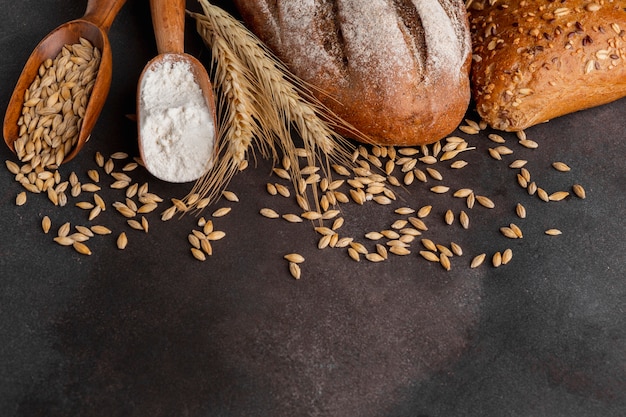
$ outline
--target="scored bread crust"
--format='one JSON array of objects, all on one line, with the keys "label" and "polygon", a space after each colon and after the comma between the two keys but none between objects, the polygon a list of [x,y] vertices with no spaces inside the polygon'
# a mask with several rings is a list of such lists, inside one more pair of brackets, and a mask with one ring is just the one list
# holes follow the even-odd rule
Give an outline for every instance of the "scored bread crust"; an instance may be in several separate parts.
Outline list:
[{"label": "scored bread crust", "polygon": [[506,131],[518,131],[566,114],[607,103],[626,96],[626,14],[624,1],[602,0],[574,0],[560,1],[538,0],[474,0],[470,6],[470,27],[473,42],[472,91],[478,114],[493,128]]},{"label": "scored bread crust", "polygon": [[234,0],[235,4],[248,27],[283,61],[294,75],[315,87],[314,94],[324,105],[375,143],[383,145],[418,145],[437,141],[454,130],[465,115],[470,99],[469,72],[471,61],[471,42],[465,4],[460,0],[294,0],[280,2],[269,0]]}]

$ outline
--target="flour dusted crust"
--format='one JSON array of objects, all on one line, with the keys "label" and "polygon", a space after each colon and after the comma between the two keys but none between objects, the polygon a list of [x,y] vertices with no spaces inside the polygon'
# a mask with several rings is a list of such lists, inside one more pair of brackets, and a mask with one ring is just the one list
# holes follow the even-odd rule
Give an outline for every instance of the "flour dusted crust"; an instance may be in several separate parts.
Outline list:
[{"label": "flour dusted crust", "polygon": [[465,6],[462,0],[291,0],[287,1],[257,0],[234,0],[248,27],[278,55],[295,75],[324,92],[318,94],[318,98],[335,113],[379,144],[412,145],[430,143],[440,139],[455,129],[465,114],[470,100],[469,77],[471,46]]},{"label": "flour dusted crust", "polygon": [[626,2],[615,0],[474,0],[469,9],[473,44],[472,91],[479,115],[494,128],[507,131],[517,131],[562,115],[613,101],[626,95]]}]

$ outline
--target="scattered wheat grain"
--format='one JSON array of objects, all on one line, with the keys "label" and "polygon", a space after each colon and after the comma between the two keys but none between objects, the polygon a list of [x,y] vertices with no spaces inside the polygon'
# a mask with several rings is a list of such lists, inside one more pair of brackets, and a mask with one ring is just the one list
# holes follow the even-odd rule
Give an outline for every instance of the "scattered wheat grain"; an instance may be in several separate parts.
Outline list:
[{"label": "scattered wheat grain", "polygon": [[230,213],[231,209],[230,207],[223,207],[225,208],[221,208],[212,213],[212,216],[217,218],[222,217]]},{"label": "scattered wheat grain", "polygon": [[501,260],[502,265],[506,265],[507,264],[512,260],[513,254],[512,250],[509,248],[508,248],[502,253]]},{"label": "scattered wheat grain", "polygon": [[128,239],[125,232],[121,232],[118,236],[116,243],[118,249],[122,250],[126,248],[128,243]]},{"label": "scattered wheat grain", "polygon": [[83,255],[87,255],[88,256],[92,254],[91,250],[88,246],[81,242],[74,242],[72,245],[76,252]]},{"label": "scattered wheat grain", "polygon": [[108,228],[102,225],[93,225],[95,226],[91,226],[90,230],[94,233],[100,235],[107,235],[112,233],[112,231]]},{"label": "scattered wheat grain", "polygon": [[44,216],[41,223],[43,232],[47,234],[49,231],[51,227],[51,222],[50,218],[46,215],[47,216]]},{"label": "scattered wheat grain", "polygon": [[486,253],[482,253],[473,258],[469,267],[473,269],[479,267],[484,261],[486,257]]},{"label": "scattered wheat grain", "polygon": [[141,231],[144,231],[143,225],[138,221],[134,219],[128,219],[127,222],[128,225],[133,229]]},{"label": "scattered wheat grain", "polygon": [[581,199],[585,199],[586,197],[586,192],[584,188],[579,184],[574,184],[572,188],[573,191],[576,196]]},{"label": "scattered wheat grain", "polygon": [[289,269],[290,273],[294,279],[299,280],[301,277],[301,268],[298,264],[293,262],[289,262]]},{"label": "scattered wheat grain", "polygon": [[502,264],[502,254],[499,252],[495,252],[493,256],[492,257],[492,265],[497,268],[501,266]]},{"label": "scattered wheat grain", "polygon": [[562,162],[558,161],[553,163],[552,164],[553,168],[561,172],[567,172],[571,170],[571,168],[566,164]]},{"label": "scattered wheat grain", "polygon": [[476,194],[475,198],[478,203],[484,207],[491,209],[495,208],[495,204],[492,200],[485,196],[477,195]]},{"label": "scattered wheat grain", "polygon": [[17,206],[21,206],[25,204],[27,200],[27,197],[26,192],[21,192],[17,194],[16,198],[15,203]]},{"label": "scattered wheat grain", "polygon": [[191,250],[192,256],[196,259],[200,261],[206,261],[206,257],[205,253],[201,250],[194,247],[192,247]]},{"label": "scattered wheat grain", "polygon": [[569,192],[565,191],[558,191],[549,195],[548,198],[551,201],[561,201],[568,197],[570,194]]},{"label": "scattered wheat grain", "polygon": [[445,186],[435,186],[430,188],[430,191],[437,194],[441,194],[445,193],[449,191],[449,187]]}]

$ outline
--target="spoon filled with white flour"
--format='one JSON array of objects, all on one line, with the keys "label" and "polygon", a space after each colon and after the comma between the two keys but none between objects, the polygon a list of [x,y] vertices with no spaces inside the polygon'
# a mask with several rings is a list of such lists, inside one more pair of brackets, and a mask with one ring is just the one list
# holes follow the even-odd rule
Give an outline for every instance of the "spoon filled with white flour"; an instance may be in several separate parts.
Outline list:
[{"label": "spoon filled with white flour", "polygon": [[156,177],[165,181],[176,183],[193,181],[201,177],[212,166],[215,149],[216,126],[214,97],[206,70],[202,64],[191,56],[184,53],[184,0],[151,0],[152,18],[159,54],[147,64],[139,80],[137,99],[139,146],[140,153],[147,170]]}]

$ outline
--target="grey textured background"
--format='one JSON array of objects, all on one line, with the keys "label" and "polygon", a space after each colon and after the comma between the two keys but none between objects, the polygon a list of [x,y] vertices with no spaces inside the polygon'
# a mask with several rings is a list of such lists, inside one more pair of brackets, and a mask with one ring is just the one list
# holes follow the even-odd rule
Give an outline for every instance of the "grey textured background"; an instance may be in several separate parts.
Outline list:
[{"label": "grey textured background", "polygon": [[[266,195],[271,163],[264,161],[236,177],[229,188],[240,196],[231,214],[215,223],[228,237],[215,245],[215,255],[202,264],[190,258],[186,238],[196,219],[190,216],[163,224],[153,215],[149,234],[130,231],[111,209],[102,214],[102,223],[129,234],[129,248],[118,252],[111,238],[93,239],[91,257],[83,257],[53,243],[39,228],[40,218],[47,213],[57,227],[63,220],[85,225],[85,214],[73,208],[54,209],[44,196],[30,196],[26,206],[16,207],[13,200],[21,188],[3,167],[0,171],[0,412],[5,417],[66,416],[392,416],[525,416],[626,416],[625,246],[624,235],[626,172],[624,131],[626,104],[623,100],[529,129],[528,136],[541,144],[538,151],[529,151],[517,146],[513,135],[505,135],[518,157],[530,160],[529,169],[545,189],[556,190],[580,181],[588,191],[588,199],[546,204],[529,196],[515,184],[515,171],[488,157],[486,133],[469,139],[480,151],[468,154],[471,176],[442,169],[446,183],[454,189],[468,186],[481,190],[496,201],[496,210],[474,208],[470,233],[431,219],[430,238],[453,239],[466,250],[448,273],[418,257],[415,243],[412,256],[379,264],[353,263],[342,250],[318,251],[312,228],[263,219],[257,210],[268,205],[282,212],[297,211],[294,201]],[[90,141],[77,159],[61,168],[65,175],[74,170],[84,178],[96,151],[136,153],[136,127],[125,115],[134,113],[136,84],[143,66],[156,53],[147,1],[128,1],[109,32],[114,58],[113,82],[107,103]],[[39,40],[60,23],[82,16],[86,2],[25,0],[18,2],[2,1],[3,22],[0,26],[0,110],[3,114],[23,63]],[[390,208],[345,206],[344,234],[359,236],[372,229],[390,226]],[[458,213],[464,202],[428,194],[428,184],[408,188],[403,205],[434,204],[434,218],[450,207]],[[472,255],[513,247],[514,261],[501,268],[467,268]],[[164,197],[181,197],[189,187],[158,182],[141,170],[131,176]],[[294,250],[306,256],[301,281],[291,280],[282,256]],[[208,53],[188,20],[187,51],[207,63]],[[524,228],[525,239],[510,242],[499,235],[498,226],[513,221]],[[515,220],[513,207],[520,200],[530,212],[527,221]],[[557,159],[573,167],[572,173],[558,174],[549,167]],[[564,235],[549,239],[542,232],[551,227],[562,229]],[[14,158],[4,145],[0,150],[1,160]],[[104,189],[101,195],[113,202],[113,190]]]}]

